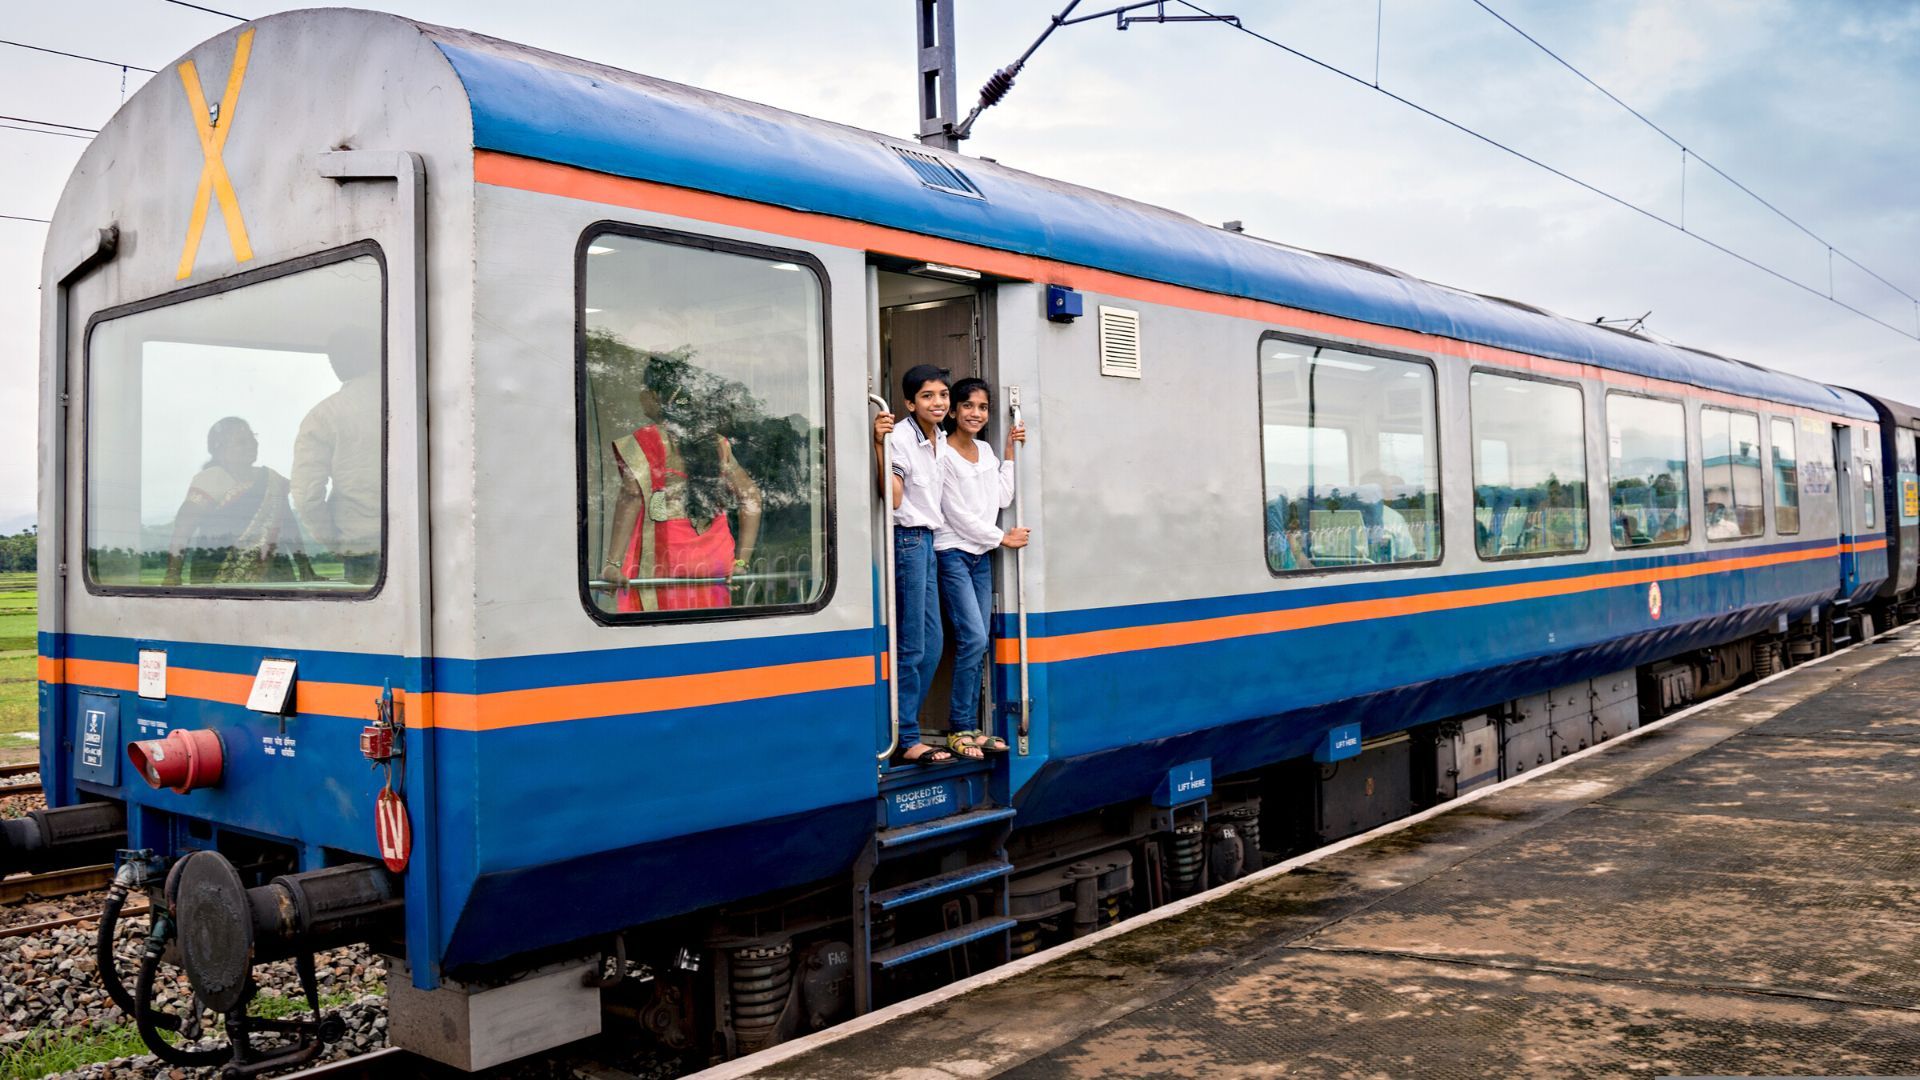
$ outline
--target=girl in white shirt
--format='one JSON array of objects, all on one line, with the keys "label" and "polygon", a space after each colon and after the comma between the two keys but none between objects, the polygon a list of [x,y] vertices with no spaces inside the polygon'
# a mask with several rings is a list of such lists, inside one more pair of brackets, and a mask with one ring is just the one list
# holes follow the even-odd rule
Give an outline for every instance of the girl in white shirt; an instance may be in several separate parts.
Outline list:
[{"label": "girl in white shirt", "polygon": [[953,627],[955,642],[948,745],[955,753],[975,758],[1008,750],[1005,740],[970,726],[979,716],[982,675],[992,612],[992,553],[997,547],[1019,548],[1028,544],[1028,528],[999,529],[997,516],[1013,499],[1015,479],[1014,455],[1025,439],[1024,427],[1016,426],[1009,432],[1005,446],[1006,461],[1000,461],[982,436],[991,415],[990,389],[983,380],[966,377],[952,386],[952,409],[945,420],[948,452],[939,456],[941,525],[936,528],[934,542],[942,606]]}]

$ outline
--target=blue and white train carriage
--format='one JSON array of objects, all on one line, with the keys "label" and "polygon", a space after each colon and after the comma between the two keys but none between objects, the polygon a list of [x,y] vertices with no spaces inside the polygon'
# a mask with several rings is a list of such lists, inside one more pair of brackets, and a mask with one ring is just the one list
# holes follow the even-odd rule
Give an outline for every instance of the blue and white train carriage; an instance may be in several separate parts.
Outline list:
[{"label": "blue and white train carriage", "polygon": [[[315,1053],[329,1026],[298,1022],[270,1049],[246,1015],[250,964],[358,939],[394,953],[393,1041],[471,1068],[596,1032],[609,1001],[697,1063],[751,1050],[1247,871],[1263,856],[1347,834],[1618,734],[1660,710],[1827,647],[1913,599],[1913,412],[1844,390],[1197,223],[1172,212],[890,138],[468,33],[359,11],[276,14],[210,38],[131,97],[88,148],[61,198],[46,244],[41,402],[41,745],[49,808],[0,832],[6,866],[44,865],[122,849],[117,895],[149,891],[176,960],[229,1037],[188,1060],[249,1070]],[[1000,430],[1016,400],[1034,435],[1018,466],[1031,547],[1000,569],[988,722],[1017,746],[986,764],[892,769],[884,524],[873,483],[869,392],[921,360],[987,378]],[[160,1038],[150,978],[107,970],[109,989]],[[539,1026],[465,1024],[489,994]]]}]

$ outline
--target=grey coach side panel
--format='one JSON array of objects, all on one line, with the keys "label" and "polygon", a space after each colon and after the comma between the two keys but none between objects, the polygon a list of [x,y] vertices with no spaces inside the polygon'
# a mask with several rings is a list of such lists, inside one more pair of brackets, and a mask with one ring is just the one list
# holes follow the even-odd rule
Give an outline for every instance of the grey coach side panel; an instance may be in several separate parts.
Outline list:
[{"label": "grey coach side panel", "polygon": [[[94,244],[97,229],[117,225],[121,243],[111,259],[72,288],[65,332],[67,356],[59,356],[54,288],[43,302],[41,559],[71,569],[64,590],[54,574],[42,577],[43,630],[192,641],[329,642],[346,651],[409,653],[406,605],[424,563],[436,577],[438,640],[457,655],[470,639],[470,585],[461,584],[471,544],[471,423],[465,407],[471,306],[471,121],[462,87],[434,43],[412,22],[375,13],[327,10],[273,16],[232,28],[166,67],[130,98],[89,146],[63,192],[48,237],[44,268],[49,285]],[[388,269],[387,584],[375,598],[356,602],[250,601],[190,596],[105,596],[90,594],[82,576],[86,326],[97,312],[158,298],[366,240],[379,244]],[[411,207],[399,206],[395,182],[329,180],[320,171],[319,156],[344,149],[418,154],[426,171],[427,324],[434,551],[420,559],[414,436],[429,410],[414,387],[413,341],[393,338],[404,326],[395,305],[412,304],[412,282],[393,276],[413,242]],[[212,181],[211,209],[201,207],[197,248],[188,251],[202,179]],[[197,88],[208,108],[202,116],[186,86]],[[63,416],[58,397],[64,389],[71,402]],[[216,144],[203,152],[202,127]]]},{"label": "grey coach side panel", "polygon": [[[873,626],[873,540],[868,521],[873,489],[866,383],[867,331],[864,252],[600,203],[485,185],[476,190],[476,234],[481,254],[476,282],[475,407],[480,496],[471,510],[476,533],[475,568],[484,600],[478,606],[479,658],[758,638]],[[818,259],[826,270],[830,424],[829,519],[834,532],[832,591],[824,610],[672,624],[601,625],[583,607],[580,591],[575,332],[577,246],[590,226],[614,222],[804,253]]]}]

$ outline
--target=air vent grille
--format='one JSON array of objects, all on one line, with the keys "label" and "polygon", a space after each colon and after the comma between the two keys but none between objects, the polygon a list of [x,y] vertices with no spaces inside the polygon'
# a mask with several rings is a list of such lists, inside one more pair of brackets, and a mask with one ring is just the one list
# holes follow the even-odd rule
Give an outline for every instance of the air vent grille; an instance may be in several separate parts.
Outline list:
[{"label": "air vent grille", "polygon": [[976,199],[983,197],[979,191],[962,172],[936,156],[894,145],[893,150],[925,186],[950,193]]},{"label": "air vent grille", "polygon": [[1142,376],[1138,311],[1103,306],[1098,307],[1100,370],[1101,375],[1137,379]]}]

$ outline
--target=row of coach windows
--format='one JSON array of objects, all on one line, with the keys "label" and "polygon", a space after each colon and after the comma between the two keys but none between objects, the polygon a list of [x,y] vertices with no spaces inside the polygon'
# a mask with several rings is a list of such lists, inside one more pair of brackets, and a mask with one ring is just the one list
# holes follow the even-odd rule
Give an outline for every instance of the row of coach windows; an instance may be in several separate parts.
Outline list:
[{"label": "row of coach windows", "polygon": [[[1440,556],[1439,463],[1433,367],[1423,361],[1354,352],[1270,335],[1261,344],[1260,373],[1266,552],[1274,573],[1437,561]],[[1475,370],[1469,378],[1474,538],[1479,557],[1494,559],[1584,552],[1591,545],[1583,390],[1577,386],[1511,374]],[[1608,514],[1606,533],[1617,550],[1683,544],[1693,538],[1686,408],[1679,401],[1611,391],[1605,395]],[[1778,533],[1800,532],[1795,422],[1771,418],[1764,452],[1758,414],[1704,405],[1700,410],[1705,537],[1717,541],[1759,536],[1765,532],[1765,488],[1771,482]]]}]

